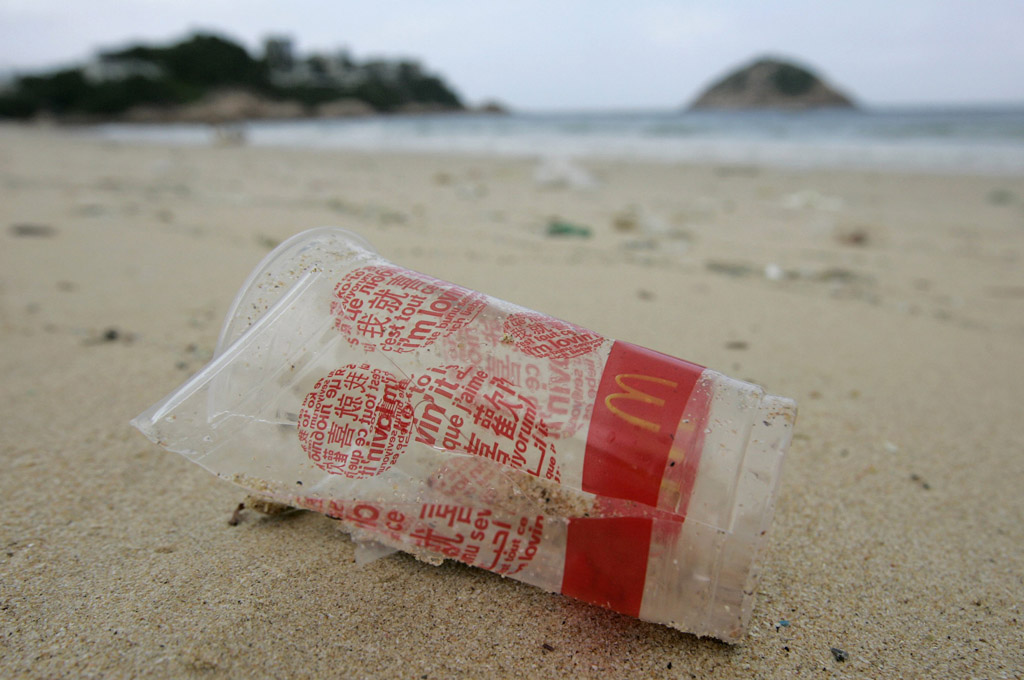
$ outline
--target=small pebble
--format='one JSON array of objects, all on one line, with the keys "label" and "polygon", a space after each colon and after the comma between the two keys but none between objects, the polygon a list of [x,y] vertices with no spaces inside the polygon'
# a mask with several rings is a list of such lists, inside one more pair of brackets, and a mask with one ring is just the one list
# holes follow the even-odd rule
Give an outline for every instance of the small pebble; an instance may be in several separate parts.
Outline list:
[{"label": "small pebble", "polygon": [[832,647],[830,650],[834,658],[838,662],[844,662],[848,660],[849,656],[847,652],[843,650],[838,648]]},{"label": "small pebble", "polygon": [[50,225],[29,223],[11,225],[9,229],[11,234],[17,237],[26,237],[47,238],[56,235],[56,229]]}]

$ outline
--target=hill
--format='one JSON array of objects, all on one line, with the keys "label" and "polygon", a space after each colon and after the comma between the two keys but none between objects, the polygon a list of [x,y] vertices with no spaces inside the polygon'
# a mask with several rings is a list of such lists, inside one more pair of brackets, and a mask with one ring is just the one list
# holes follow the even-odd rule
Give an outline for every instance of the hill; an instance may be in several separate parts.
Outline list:
[{"label": "hill", "polygon": [[690,108],[695,110],[706,109],[784,109],[791,110],[833,107],[849,108],[855,106],[851,99],[831,86],[810,70],[790,62],[767,58],[761,58],[748,65],[733,71],[707,88],[693,103]]},{"label": "hill", "polygon": [[0,117],[25,119],[47,114],[62,120],[88,120],[131,119],[173,120],[190,117],[213,101],[224,100],[223,93],[246,93],[248,105],[218,108],[220,117],[286,117],[321,115],[341,111],[463,110],[459,96],[439,77],[427,72],[414,60],[375,60],[360,63],[343,51],[334,54],[294,55],[288,38],[269,38],[263,55],[255,58],[242,46],[218,35],[196,34],[178,43],[164,46],[136,45],[125,49],[100,53],[92,62],[54,72],[17,77],[0,95]]}]

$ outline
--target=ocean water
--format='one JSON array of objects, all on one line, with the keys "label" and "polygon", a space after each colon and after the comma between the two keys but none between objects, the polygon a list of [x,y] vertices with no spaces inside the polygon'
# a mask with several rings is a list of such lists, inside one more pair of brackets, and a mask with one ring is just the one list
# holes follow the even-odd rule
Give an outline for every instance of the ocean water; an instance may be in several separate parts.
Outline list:
[{"label": "ocean water", "polygon": [[[1023,106],[985,109],[914,109],[826,110],[802,112],[690,112],[668,111],[482,114],[444,114],[387,116],[330,120],[256,121],[237,124],[248,144],[259,146],[370,151],[437,152],[527,157],[606,158],[684,163],[714,163],[806,168],[839,167],[886,170],[1024,175],[1024,110]],[[193,145],[215,143],[215,132],[206,125],[116,125],[102,125],[88,133],[109,139]]]}]

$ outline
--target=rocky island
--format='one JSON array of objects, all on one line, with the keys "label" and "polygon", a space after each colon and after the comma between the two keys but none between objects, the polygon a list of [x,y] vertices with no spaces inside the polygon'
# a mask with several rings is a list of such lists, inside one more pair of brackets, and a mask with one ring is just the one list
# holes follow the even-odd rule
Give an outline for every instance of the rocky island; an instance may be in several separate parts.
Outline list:
[{"label": "rocky island", "polygon": [[139,45],[103,52],[85,64],[48,73],[22,75],[0,86],[0,118],[25,119],[48,118],[63,122],[100,122],[104,121],[225,123],[239,120],[347,116],[377,113],[422,112],[465,110],[457,94],[438,76],[427,71],[416,60],[355,60],[346,50],[299,56],[287,37],[268,37],[262,55],[252,56],[244,47],[216,34],[196,34],[172,45]]},{"label": "rocky island", "polygon": [[693,110],[718,109],[740,110],[749,109],[769,109],[798,110],[820,108],[851,108],[855,105],[849,97],[831,86],[807,68],[789,62],[771,58],[760,58],[752,63],[733,71],[707,88],[689,107]]}]

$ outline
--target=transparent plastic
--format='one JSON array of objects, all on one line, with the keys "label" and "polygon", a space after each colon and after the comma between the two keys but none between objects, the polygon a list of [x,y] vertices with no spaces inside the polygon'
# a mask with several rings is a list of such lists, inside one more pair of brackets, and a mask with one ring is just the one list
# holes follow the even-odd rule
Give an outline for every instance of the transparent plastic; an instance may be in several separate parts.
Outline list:
[{"label": "transparent plastic", "polygon": [[743,638],[758,580],[757,558],[770,523],[784,454],[790,442],[796,404],[716,372],[602,336],[569,323],[390,264],[359,237],[344,230],[323,227],[298,234],[270,253],[245,282],[227,316],[213,360],[190,380],[132,421],[152,441],[263,497],[336,517],[369,557],[397,548],[429,561],[451,558],[685,631],[733,642]]}]

